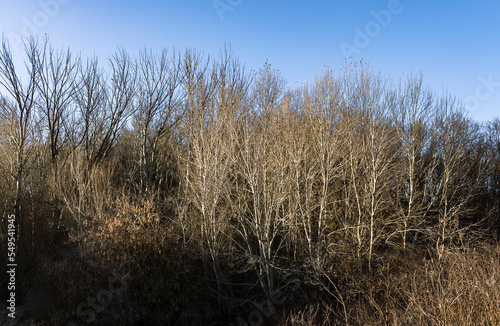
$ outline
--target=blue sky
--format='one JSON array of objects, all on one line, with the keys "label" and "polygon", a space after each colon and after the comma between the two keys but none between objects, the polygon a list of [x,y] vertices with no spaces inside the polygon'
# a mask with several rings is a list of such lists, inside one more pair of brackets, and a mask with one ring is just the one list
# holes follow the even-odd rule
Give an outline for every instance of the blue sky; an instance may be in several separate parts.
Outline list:
[{"label": "blue sky", "polygon": [[195,48],[205,54],[217,55],[227,42],[248,70],[260,68],[267,60],[280,71],[291,86],[311,80],[325,65],[340,70],[348,54],[355,60],[363,59],[385,74],[397,79],[412,73],[423,72],[425,85],[439,94],[447,92],[462,99],[468,108],[471,116],[477,120],[487,120],[500,116],[500,1],[445,1],[411,0],[365,1],[343,0],[332,1],[190,0],[139,1],[51,0],[28,1],[0,0],[0,31],[15,45],[17,38],[32,33],[42,36],[46,33],[56,48],[67,47],[85,57],[96,54],[103,63],[120,45],[134,55],[142,48],[157,50],[162,48],[183,50],[187,47]]}]

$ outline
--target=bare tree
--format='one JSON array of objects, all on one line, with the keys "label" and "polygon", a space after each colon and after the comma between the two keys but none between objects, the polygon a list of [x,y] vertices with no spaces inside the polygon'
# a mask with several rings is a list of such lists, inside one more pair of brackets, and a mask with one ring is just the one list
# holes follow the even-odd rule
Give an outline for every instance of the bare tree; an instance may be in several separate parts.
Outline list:
[{"label": "bare tree", "polygon": [[102,162],[110,152],[117,141],[129,119],[134,112],[134,99],[137,93],[137,65],[124,50],[120,50],[110,59],[111,76],[107,77],[99,67],[98,58],[89,59],[85,66],[79,65],[77,88],[73,94],[76,107],[78,123],[80,131],[73,140],[73,145],[83,149],[88,170]]},{"label": "bare tree", "polygon": [[347,119],[344,123],[349,130],[347,134],[349,146],[348,163],[345,176],[347,181],[345,195],[346,209],[348,224],[347,230],[352,230],[357,244],[356,252],[359,258],[366,247],[369,264],[371,264],[375,244],[383,237],[386,227],[389,222],[387,218],[388,208],[391,199],[389,193],[394,185],[392,176],[395,159],[394,138],[388,113],[389,108],[393,103],[393,98],[390,93],[386,92],[386,87],[380,75],[373,72],[367,67],[362,67],[358,70],[354,70],[354,75],[349,75],[350,71],[348,70],[344,108]]},{"label": "bare tree", "polygon": [[437,229],[433,235],[438,255],[441,257],[453,241],[462,239],[466,230],[471,226],[463,221],[470,215],[470,203],[477,195],[481,193],[484,186],[485,165],[479,163],[484,153],[484,147],[481,143],[482,136],[478,125],[473,123],[465,117],[457,100],[449,96],[443,96],[437,104],[437,113],[433,128],[435,132],[433,136],[436,157],[439,161],[433,175],[428,178],[430,191],[437,217]]},{"label": "bare tree", "polygon": [[209,60],[202,64],[202,57],[194,51],[187,51],[184,56],[183,69],[183,85],[186,93],[185,104],[186,115],[183,128],[184,138],[187,145],[182,160],[184,174],[183,187],[187,202],[186,204],[194,206],[199,215],[195,222],[199,229],[199,236],[202,255],[205,262],[211,260],[213,269],[217,282],[219,294],[222,294],[223,279],[219,259],[226,226],[225,217],[220,214],[220,201],[223,196],[228,163],[226,144],[217,135],[223,126],[217,115],[214,105],[214,96],[218,80],[216,73],[208,70]]},{"label": "bare tree", "polygon": [[306,112],[310,112],[310,97],[307,87],[288,94],[285,98],[284,108],[285,112],[283,117],[288,122],[282,124],[283,132],[282,143],[286,151],[287,156],[285,160],[288,164],[289,168],[287,175],[290,184],[289,197],[285,206],[284,217],[284,222],[287,234],[286,244],[289,252],[293,249],[293,259],[302,258],[305,250],[307,256],[313,261],[315,252],[313,235],[314,231],[315,189],[318,172],[318,162],[313,157],[313,147],[310,135],[311,125],[315,122],[311,119],[303,118]]},{"label": "bare tree", "polygon": [[86,169],[89,170],[105,156],[104,154],[108,151],[109,143],[103,143],[103,139],[106,139],[105,134],[111,131],[106,128],[107,100],[107,84],[102,72],[99,68],[97,57],[87,61],[86,66],[78,65],[78,89],[73,93],[76,106],[77,121],[80,126],[79,132],[72,141],[74,146],[78,147],[83,153]]},{"label": "bare tree", "polygon": [[[46,143],[48,148],[52,171],[53,182],[51,199],[53,210],[52,222],[54,227],[53,231],[59,230],[62,213],[60,199],[60,168],[69,153],[69,143],[71,135],[74,131],[75,126],[71,124],[71,119],[73,108],[73,95],[76,88],[76,70],[80,60],[73,60],[69,49],[64,52],[56,52],[48,43],[48,39],[45,39],[42,46],[37,48],[35,56],[30,57],[31,65],[38,68],[39,72],[36,85],[37,97],[37,107],[42,123],[42,127],[47,138]],[[65,157],[61,157],[62,152],[66,153]]]},{"label": "bare tree", "polygon": [[436,161],[427,156],[430,144],[430,135],[427,128],[434,114],[434,103],[432,94],[428,91],[424,90],[422,84],[422,75],[408,79],[404,85],[400,84],[396,101],[393,112],[400,150],[398,163],[399,167],[396,173],[399,177],[398,184],[398,197],[395,203],[398,220],[395,234],[401,234],[404,249],[408,245],[408,233],[415,234],[422,231],[422,227],[431,208],[432,200],[428,200],[426,183],[424,181],[424,175],[431,175],[436,166]]},{"label": "bare tree", "polygon": [[180,88],[182,76],[180,55],[174,52],[170,58],[167,50],[163,50],[158,57],[149,52],[143,51],[140,55],[139,68],[140,72],[138,98],[138,107],[134,118],[140,137],[139,143],[141,148],[140,152],[141,190],[147,195],[151,191],[156,178],[156,171],[158,164],[158,159],[161,142],[165,142],[173,128],[182,116],[181,102],[183,98]]},{"label": "bare tree", "polygon": [[[183,172],[183,192],[190,192],[189,186],[191,178],[196,177],[191,175],[191,165],[195,157],[196,143],[200,141],[199,134],[201,128],[205,129],[206,115],[210,112],[209,107],[210,103],[213,99],[216,78],[207,78],[207,73],[210,61],[204,60],[201,55],[193,50],[187,50],[184,55],[182,64],[183,76],[182,84],[185,95],[184,104],[183,102],[185,115],[179,128],[182,135],[183,151],[181,154],[181,168]],[[191,201],[187,195],[186,201],[179,204],[186,210]],[[206,259],[205,247],[202,243],[202,251],[203,259]],[[185,220],[181,220],[186,216],[182,215],[180,223],[183,225],[187,224]],[[200,232],[203,233],[201,225]]]},{"label": "bare tree", "polygon": [[[335,205],[339,205],[339,183],[341,172],[344,168],[345,162],[342,158],[346,145],[346,138],[338,126],[342,96],[342,85],[339,80],[335,80],[332,70],[326,69],[322,75],[317,77],[311,89],[306,85],[301,92],[303,121],[301,127],[305,135],[289,144],[292,173],[294,199],[292,206],[298,216],[298,220],[302,227],[307,244],[310,260],[319,269],[324,261],[324,256],[330,235],[338,231],[334,218]],[[293,139],[294,135],[286,135]]]},{"label": "bare tree", "polygon": [[[31,145],[34,128],[34,111],[36,103],[36,87],[39,76],[39,69],[38,65],[26,65],[28,82],[24,86],[19,76],[19,73],[14,65],[12,54],[7,40],[3,37],[0,55],[0,83],[9,96],[1,102],[0,109],[0,118],[6,123],[4,132],[9,148],[7,152],[9,156],[10,167],[7,173],[15,184],[15,190],[14,211],[16,218],[17,241],[19,242],[23,224],[23,213],[21,204],[25,185],[24,179],[29,170],[30,162],[33,158],[33,153]],[[33,62],[37,55],[37,42],[32,38],[25,44],[25,48],[28,58],[28,62]]]},{"label": "bare tree", "polygon": [[219,299],[233,297],[232,289],[222,272],[221,263],[222,251],[228,246],[229,220],[231,215],[227,206],[223,204],[230,192],[230,180],[235,149],[234,133],[239,107],[242,103],[249,86],[249,81],[237,60],[233,59],[231,52],[225,52],[221,55],[220,62],[214,62],[210,71],[203,65],[198,65],[200,58],[192,57],[192,53],[187,53],[185,59],[185,85],[187,92],[186,97],[188,114],[185,122],[188,147],[183,160],[185,168],[184,185],[187,199],[199,216],[199,222],[202,253],[206,252],[210,258],[218,286]]},{"label": "bare tree", "polygon": [[[100,175],[111,175],[103,164],[109,156],[133,111],[134,107],[134,98],[136,94],[137,68],[135,63],[124,50],[120,50],[109,60],[112,71],[110,81],[106,80],[98,67],[98,63],[95,59],[88,62],[85,68],[79,68],[79,75],[78,90],[73,94],[78,110],[77,118],[81,127],[80,131],[72,139],[72,145],[75,149],[71,154],[66,171],[66,178],[72,183],[66,183],[63,192],[63,201],[78,225],[78,231],[83,237],[84,227],[90,217],[102,214],[103,208],[110,199],[110,179],[100,180]],[[100,166],[105,169],[101,172],[95,169]]]},{"label": "bare tree", "polygon": [[47,141],[50,153],[50,159],[52,164],[55,184],[59,184],[58,171],[58,160],[61,150],[67,143],[66,133],[70,132],[68,123],[74,92],[76,88],[76,68],[78,65],[78,60],[73,60],[69,49],[64,52],[57,53],[49,44],[46,38],[42,47],[37,49],[37,53],[31,64],[34,66],[39,66],[39,77],[37,81],[36,88],[39,99],[37,106],[44,120],[44,125],[47,131]]},{"label": "bare tree", "polygon": [[[271,69],[270,65],[266,64],[264,68],[257,74],[252,95],[255,101],[253,109],[243,116],[235,138],[237,140],[235,160],[234,164],[240,184],[238,196],[241,201],[236,198],[237,203],[233,205],[237,211],[238,229],[247,250],[246,254],[249,258],[249,263],[255,268],[260,284],[266,295],[271,296],[275,289],[275,258],[279,249],[278,236],[282,233],[283,217],[282,205],[288,196],[287,191],[287,180],[284,176],[286,167],[284,150],[279,141],[281,137],[279,129],[274,127],[278,120],[276,113],[281,107],[285,82],[279,74]],[[254,237],[257,243],[255,247],[254,243]]]},{"label": "bare tree", "polygon": [[319,208],[317,224],[316,245],[316,263],[319,267],[323,261],[322,253],[325,246],[325,239],[328,233],[336,232],[333,217],[333,210],[337,203],[339,189],[336,187],[343,171],[346,163],[342,156],[346,149],[346,139],[338,125],[341,112],[342,94],[342,86],[340,82],[334,79],[333,72],[327,69],[322,77],[317,79],[314,91],[314,98],[309,115],[311,122],[311,126],[313,145],[313,157],[317,158],[319,165],[318,175],[320,180],[319,197]]},{"label": "bare tree", "polygon": [[134,99],[137,93],[138,79],[137,63],[122,49],[113,55],[110,61],[110,66],[112,71],[111,75],[111,79],[107,84],[107,89],[105,125],[105,132],[98,151],[96,152],[99,154],[97,158],[99,160],[105,157],[113,147],[119,136],[123,130],[125,125],[134,112]]},{"label": "bare tree", "polygon": [[497,118],[487,124],[488,148],[489,165],[487,182],[486,183],[490,198],[489,211],[491,229],[494,230],[500,228],[500,220],[498,212],[500,212],[500,119]]}]

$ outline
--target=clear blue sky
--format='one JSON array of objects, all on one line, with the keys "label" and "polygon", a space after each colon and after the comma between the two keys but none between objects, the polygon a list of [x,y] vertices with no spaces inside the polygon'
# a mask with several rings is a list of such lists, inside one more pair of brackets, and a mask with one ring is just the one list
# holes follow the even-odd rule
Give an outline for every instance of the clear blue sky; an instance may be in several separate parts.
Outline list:
[{"label": "clear blue sky", "polygon": [[96,54],[103,63],[120,45],[134,55],[142,48],[157,50],[162,48],[183,50],[189,46],[207,54],[217,55],[225,43],[230,43],[233,50],[247,69],[259,69],[268,59],[274,68],[279,69],[290,85],[312,79],[325,66],[341,68],[347,55],[351,55],[353,60],[364,59],[382,72],[396,79],[410,73],[423,72],[425,85],[440,94],[446,92],[458,96],[468,105],[471,116],[478,120],[488,120],[500,114],[500,2],[491,0],[479,1],[447,1],[413,0],[367,1],[341,0],[319,1],[181,0],[146,1],[110,0],[68,0],[14,1],[0,0],[0,31],[14,43],[16,38],[33,32],[41,36],[47,34],[55,48],[67,47],[84,57]]}]

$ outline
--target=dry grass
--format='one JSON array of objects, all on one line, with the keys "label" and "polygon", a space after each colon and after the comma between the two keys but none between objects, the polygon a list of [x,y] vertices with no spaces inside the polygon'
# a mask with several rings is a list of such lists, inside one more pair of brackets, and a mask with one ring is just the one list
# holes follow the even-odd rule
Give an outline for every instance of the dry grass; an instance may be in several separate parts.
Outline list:
[{"label": "dry grass", "polygon": [[325,303],[321,305],[304,304],[302,309],[291,309],[283,313],[279,318],[280,325],[397,325],[500,325],[500,246],[489,245],[476,249],[449,251],[440,259],[428,254],[407,251],[388,253],[378,257],[377,263],[371,272],[363,269],[360,265],[346,259],[345,263],[332,266],[336,271],[334,274],[346,300],[348,315],[346,323],[340,305],[327,296],[317,297]]},{"label": "dry grass", "polygon": [[[100,314],[96,324],[107,323],[111,325],[130,324],[152,325],[157,324],[210,325],[227,321],[220,312],[217,301],[210,300],[211,286],[204,277],[201,261],[194,250],[183,249],[179,238],[181,233],[163,224],[154,207],[147,202],[134,204],[128,201],[117,201],[114,206],[116,210],[94,228],[87,238],[88,256],[78,257],[77,246],[68,246],[56,253],[56,257],[40,256],[30,286],[32,290],[27,296],[25,303],[33,313],[34,320],[63,325],[75,318],[75,307],[108,286],[105,281],[125,254],[131,274],[125,295],[111,304]],[[286,303],[276,308],[276,312],[265,320],[263,325],[500,325],[500,244],[459,250],[449,250],[439,260],[435,253],[420,251],[414,248],[405,250],[388,250],[377,255],[370,271],[365,262],[340,254],[326,262],[322,273],[303,270],[304,282],[294,296],[289,296]],[[57,284],[58,300],[38,300],[53,289],[53,284]],[[141,228],[153,229],[157,232],[134,232]],[[345,314],[339,298],[343,299]],[[142,219],[149,214],[151,219]]]},{"label": "dry grass", "polygon": [[500,265],[500,246],[483,248],[479,250],[469,250],[465,252],[449,252],[441,261],[433,260],[429,261],[411,274],[405,293],[408,299],[408,307],[404,324],[414,321],[419,324],[442,325],[500,325],[500,278],[498,273]]}]

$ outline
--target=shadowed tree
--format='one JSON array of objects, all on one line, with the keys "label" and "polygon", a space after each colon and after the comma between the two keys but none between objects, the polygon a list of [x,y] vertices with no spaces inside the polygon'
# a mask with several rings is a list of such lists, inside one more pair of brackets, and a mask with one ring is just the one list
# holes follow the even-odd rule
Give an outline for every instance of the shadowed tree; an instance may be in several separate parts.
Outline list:
[{"label": "shadowed tree", "polygon": [[[103,165],[115,146],[128,120],[133,113],[134,107],[134,99],[137,89],[137,66],[124,50],[120,50],[110,59],[111,75],[109,79],[105,78],[100,70],[96,59],[88,61],[85,68],[80,68],[78,74],[78,89],[74,94],[74,99],[77,109],[77,120],[80,127],[78,132],[72,138],[72,146],[76,149],[71,152],[66,169],[66,178],[72,183],[66,183],[63,192],[63,198],[65,205],[77,223],[79,235],[83,236],[85,223],[91,218],[101,215],[105,206],[112,198],[110,191],[109,167]],[[104,178],[101,173],[109,176]]]},{"label": "shadowed tree", "polygon": [[29,39],[25,45],[25,49],[28,59],[26,66],[27,74],[27,83],[23,84],[14,63],[7,39],[3,38],[0,53],[0,84],[8,94],[0,103],[0,117],[2,121],[3,136],[6,142],[2,142],[2,147],[7,146],[5,149],[8,156],[9,166],[7,172],[3,166],[3,173],[8,176],[8,181],[15,184],[14,214],[16,215],[16,228],[18,245],[22,231],[24,215],[21,204],[25,187],[25,177],[29,172],[30,166],[34,153],[31,144],[33,140],[35,124],[34,118],[36,103],[36,87],[39,76],[39,64],[30,64],[36,62],[38,45],[34,38]]},{"label": "shadowed tree", "polygon": [[139,158],[141,191],[144,195],[148,195],[154,187],[158,186],[162,181],[157,172],[159,162],[160,150],[169,137],[173,129],[183,114],[181,103],[183,96],[181,89],[182,75],[180,55],[175,52],[170,56],[166,50],[162,50],[161,54],[157,56],[150,52],[142,51],[140,55],[139,64],[138,95],[138,106],[134,117],[135,125],[138,134],[140,147],[140,160]]},{"label": "shadowed tree", "polygon": [[73,59],[69,49],[64,52],[57,52],[49,45],[48,39],[44,39],[42,46],[36,48],[36,55],[30,58],[31,65],[38,67],[38,76],[36,85],[37,97],[37,106],[44,134],[47,138],[45,142],[49,153],[49,161],[51,162],[52,180],[52,192],[51,197],[53,212],[51,223],[53,223],[54,231],[59,228],[62,213],[60,199],[60,170],[66,159],[69,154],[68,148],[71,135],[74,133],[75,125],[72,124],[72,115],[74,111],[73,102],[73,97],[74,93],[77,88],[76,82],[76,73],[79,63],[79,59]]}]

